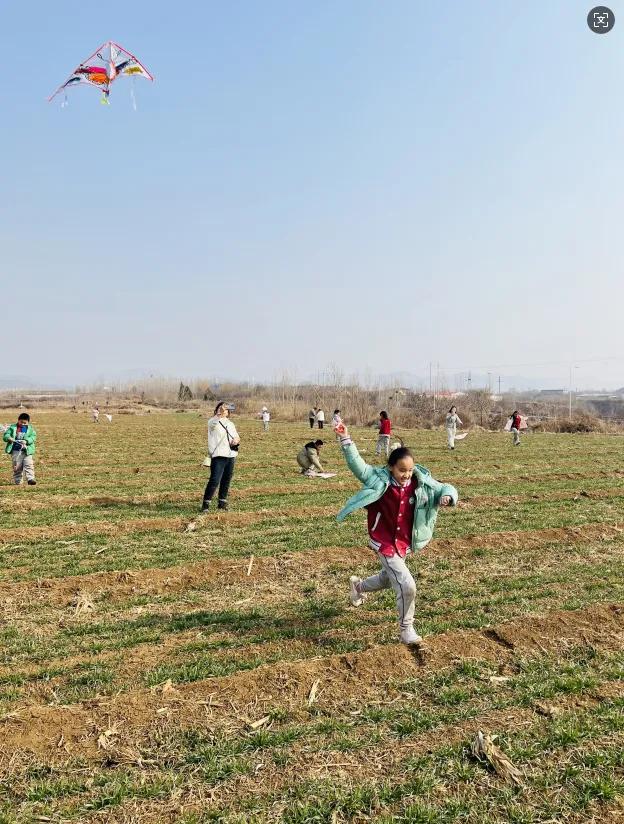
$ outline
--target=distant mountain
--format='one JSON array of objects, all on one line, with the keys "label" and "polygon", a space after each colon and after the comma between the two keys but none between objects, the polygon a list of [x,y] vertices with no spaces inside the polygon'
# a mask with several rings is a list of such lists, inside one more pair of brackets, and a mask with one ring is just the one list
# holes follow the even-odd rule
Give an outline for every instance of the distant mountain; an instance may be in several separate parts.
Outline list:
[{"label": "distant mountain", "polygon": [[56,390],[68,388],[68,384],[64,382],[53,379],[44,379],[30,378],[23,376],[8,376],[6,377],[0,377],[0,390],[27,390],[40,389],[38,390],[52,389]]},{"label": "distant mountain", "polygon": [[22,376],[7,376],[9,377],[0,378],[0,389],[27,389],[34,388],[35,384],[30,380]]}]

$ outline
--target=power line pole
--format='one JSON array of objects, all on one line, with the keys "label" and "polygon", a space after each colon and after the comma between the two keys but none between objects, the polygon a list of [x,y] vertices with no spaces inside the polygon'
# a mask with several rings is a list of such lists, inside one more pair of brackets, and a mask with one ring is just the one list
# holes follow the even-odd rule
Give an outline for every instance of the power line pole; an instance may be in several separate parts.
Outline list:
[{"label": "power line pole", "polygon": [[498,391],[499,397],[501,394],[501,378],[502,377],[498,376]]}]

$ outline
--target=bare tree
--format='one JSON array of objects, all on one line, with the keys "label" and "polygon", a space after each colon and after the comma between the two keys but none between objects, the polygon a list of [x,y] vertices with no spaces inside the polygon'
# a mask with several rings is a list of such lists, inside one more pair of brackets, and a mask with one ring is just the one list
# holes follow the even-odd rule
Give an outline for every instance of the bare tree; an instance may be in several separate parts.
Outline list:
[{"label": "bare tree", "polygon": [[484,416],[487,422],[492,408],[492,401],[490,392],[484,389],[471,391],[468,396],[468,406],[479,418],[481,426],[484,426]]}]

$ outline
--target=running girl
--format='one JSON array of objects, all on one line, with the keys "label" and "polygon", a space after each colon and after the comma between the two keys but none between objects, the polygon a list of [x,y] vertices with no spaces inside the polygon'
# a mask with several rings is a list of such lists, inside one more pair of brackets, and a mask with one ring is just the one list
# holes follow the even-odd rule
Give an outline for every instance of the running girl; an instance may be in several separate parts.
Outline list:
[{"label": "running girl", "polygon": [[416,464],[409,448],[401,447],[391,451],[386,467],[369,466],[361,457],[346,428],[342,425],[337,428],[347,465],[363,486],[346,504],[337,517],[340,522],[357,509],[367,508],[368,517],[369,545],[376,553],[381,566],[379,574],[363,579],[352,575],[350,579],[350,599],[353,606],[360,606],[369,592],[392,588],[396,596],[401,642],[410,645],[419,645],[423,640],[414,628],[416,584],[405,560],[410,551],[418,551],[428,544],[432,537],[439,507],[455,505],[458,499],[458,492],[451,484],[443,484],[433,479],[427,469]]}]

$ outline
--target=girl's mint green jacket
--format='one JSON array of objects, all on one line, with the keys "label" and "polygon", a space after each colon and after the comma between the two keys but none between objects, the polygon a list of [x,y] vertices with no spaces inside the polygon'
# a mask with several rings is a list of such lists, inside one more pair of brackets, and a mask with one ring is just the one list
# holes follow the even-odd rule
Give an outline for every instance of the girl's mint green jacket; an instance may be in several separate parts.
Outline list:
[{"label": "girl's mint green jacket", "polygon": [[[458,500],[458,492],[454,486],[441,483],[434,479],[426,468],[419,465],[415,465],[413,474],[418,480],[418,489],[415,508],[411,547],[413,551],[420,550],[429,543],[433,536],[440,500],[444,496],[450,496],[454,506]],[[361,457],[354,443],[342,446],[348,467],[363,485],[362,489],[349,499],[336,518],[339,522],[343,521],[348,515],[377,501],[384,495],[390,483],[391,475],[387,466],[379,467],[368,465]]]},{"label": "girl's mint green jacket", "polygon": [[[26,454],[28,456],[35,454],[36,442],[36,432],[33,426],[29,424],[24,439],[27,445]],[[5,452],[7,454],[11,454],[14,443],[8,439],[14,439],[17,428],[17,424],[11,424],[3,434],[3,439],[6,443]]]}]

